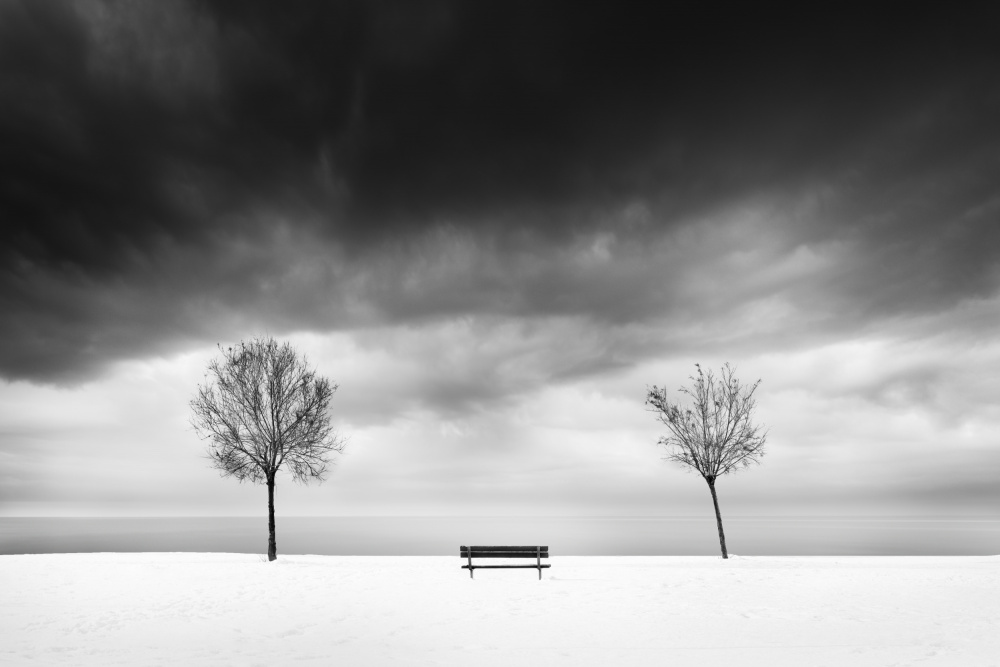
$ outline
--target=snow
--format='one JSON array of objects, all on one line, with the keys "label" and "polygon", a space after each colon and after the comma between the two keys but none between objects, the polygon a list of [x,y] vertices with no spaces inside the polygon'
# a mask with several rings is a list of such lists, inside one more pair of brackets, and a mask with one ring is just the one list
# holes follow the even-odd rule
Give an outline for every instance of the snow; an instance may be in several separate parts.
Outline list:
[{"label": "snow", "polygon": [[474,665],[478,667],[513,664],[727,666],[834,665],[1000,665],[1000,557],[633,557],[553,557],[540,582],[535,570],[478,570],[473,581],[456,557],[281,556],[272,564],[255,555],[179,553],[0,555],[0,665]]}]

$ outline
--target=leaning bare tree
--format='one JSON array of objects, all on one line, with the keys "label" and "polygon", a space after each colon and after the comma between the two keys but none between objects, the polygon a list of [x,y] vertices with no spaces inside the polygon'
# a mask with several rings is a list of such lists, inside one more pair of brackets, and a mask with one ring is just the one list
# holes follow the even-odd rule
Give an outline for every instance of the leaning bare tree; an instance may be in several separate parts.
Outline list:
[{"label": "leaning bare tree", "polygon": [[754,394],[760,383],[760,379],[750,386],[740,384],[728,363],[722,367],[721,377],[716,378],[710,370],[706,374],[697,363],[697,377],[692,376],[693,386],[678,389],[690,400],[691,406],[668,400],[666,389],[655,386],[647,390],[646,403],[668,429],[669,435],[661,437],[659,441],[668,451],[667,459],[686,465],[702,476],[710,488],[717,521],[722,557],[728,558],[726,543],[715,485],[718,477],[759,463],[764,454],[766,431],[753,423],[752,418],[756,405]]},{"label": "leaning bare tree", "polygon": [[269,561],[277,559],[274,507],[274,491],[276,474],[283,465],[296,481],[323,480],[332,453],[342,451],[343,443],[330,426],[328,408],[337,385],[317,375],[287,342],[279,344],[272,338],[259,337],[225,349],[220,348],[222,355],[208,365],[205,384],[198,386],[197,394],[191,402],[192,424],[202,438],[209,441],[208,452],[213,465],[224,475],[257,484],[266,483],[268,490]]}]

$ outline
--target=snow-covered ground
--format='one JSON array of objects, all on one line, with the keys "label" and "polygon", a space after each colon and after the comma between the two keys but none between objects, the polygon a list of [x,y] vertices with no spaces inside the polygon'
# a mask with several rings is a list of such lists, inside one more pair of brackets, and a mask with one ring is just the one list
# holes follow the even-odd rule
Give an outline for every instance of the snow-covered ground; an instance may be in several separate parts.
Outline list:
[{"label": "snow-covered ground", "polygon": [[686,665],[739,667],[789,665],[1000,665],[1000,557],[752,557],[553,557],[540,582],[534,570],[479,570],[472,581],[456,557],[281,556],[274,564],[254,555],[181,553],[0,555],[0,664],[7,665],[475,665]]}]

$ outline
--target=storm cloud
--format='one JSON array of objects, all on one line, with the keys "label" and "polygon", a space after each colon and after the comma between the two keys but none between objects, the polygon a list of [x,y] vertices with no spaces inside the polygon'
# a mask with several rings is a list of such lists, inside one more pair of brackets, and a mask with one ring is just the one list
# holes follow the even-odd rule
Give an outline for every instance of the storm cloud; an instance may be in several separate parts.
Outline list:
[{"label": "storm cloud", "polygon": [[[991,295],[997,280],[998,94],[987,23],[953,15],[862,16],[848,12],[806,17],[767,8],[665,6],[654,12],[611,3],[587,13],[569,3],[303,3],[291,8],[264,3],[6,3],[2,6],[2,174],[4,343],[0,369],[7,377],[69,382],[94,375],[108,362],[234,334],[246,326],[320,330],[472,312],[518,315],[556,312],[624,323],[735,307],[714,284],[692,304],[685,257],[726,267],[741,251],[753,254],[725,280],[753,284],[766,265],[810,255],[835,266],[790,297],[800,308],[819,301],[848,322],[942,307],[961,298]],[[729,238],[689,240],[711,224]],[[774,290],[765,284],[737,295],[739,303]]]}]

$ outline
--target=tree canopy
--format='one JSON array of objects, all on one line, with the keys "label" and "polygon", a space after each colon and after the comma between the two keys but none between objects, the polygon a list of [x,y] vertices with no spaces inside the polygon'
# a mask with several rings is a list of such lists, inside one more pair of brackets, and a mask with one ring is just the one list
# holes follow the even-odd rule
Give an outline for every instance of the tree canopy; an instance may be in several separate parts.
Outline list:
[{"label": "tree canopy", "polygon": [[329,406],[337,387],[326,378],[318,376],[287,342],[280,344],[272,338],[258,337],[221,350],[222,355],[209,363],[204,384],[199,385],[195,398],[191,401],[192,423],[199,435],[208,441],[208,453],[213,465],[225,476],[231,476],[240,481],[267,484],[269,493],[269,558],[276,558],[273,502],[276,473],[283,467],[298,481],[323,480],[328,470],[331,454],[342,451],[344,444],[330,425]]}]

